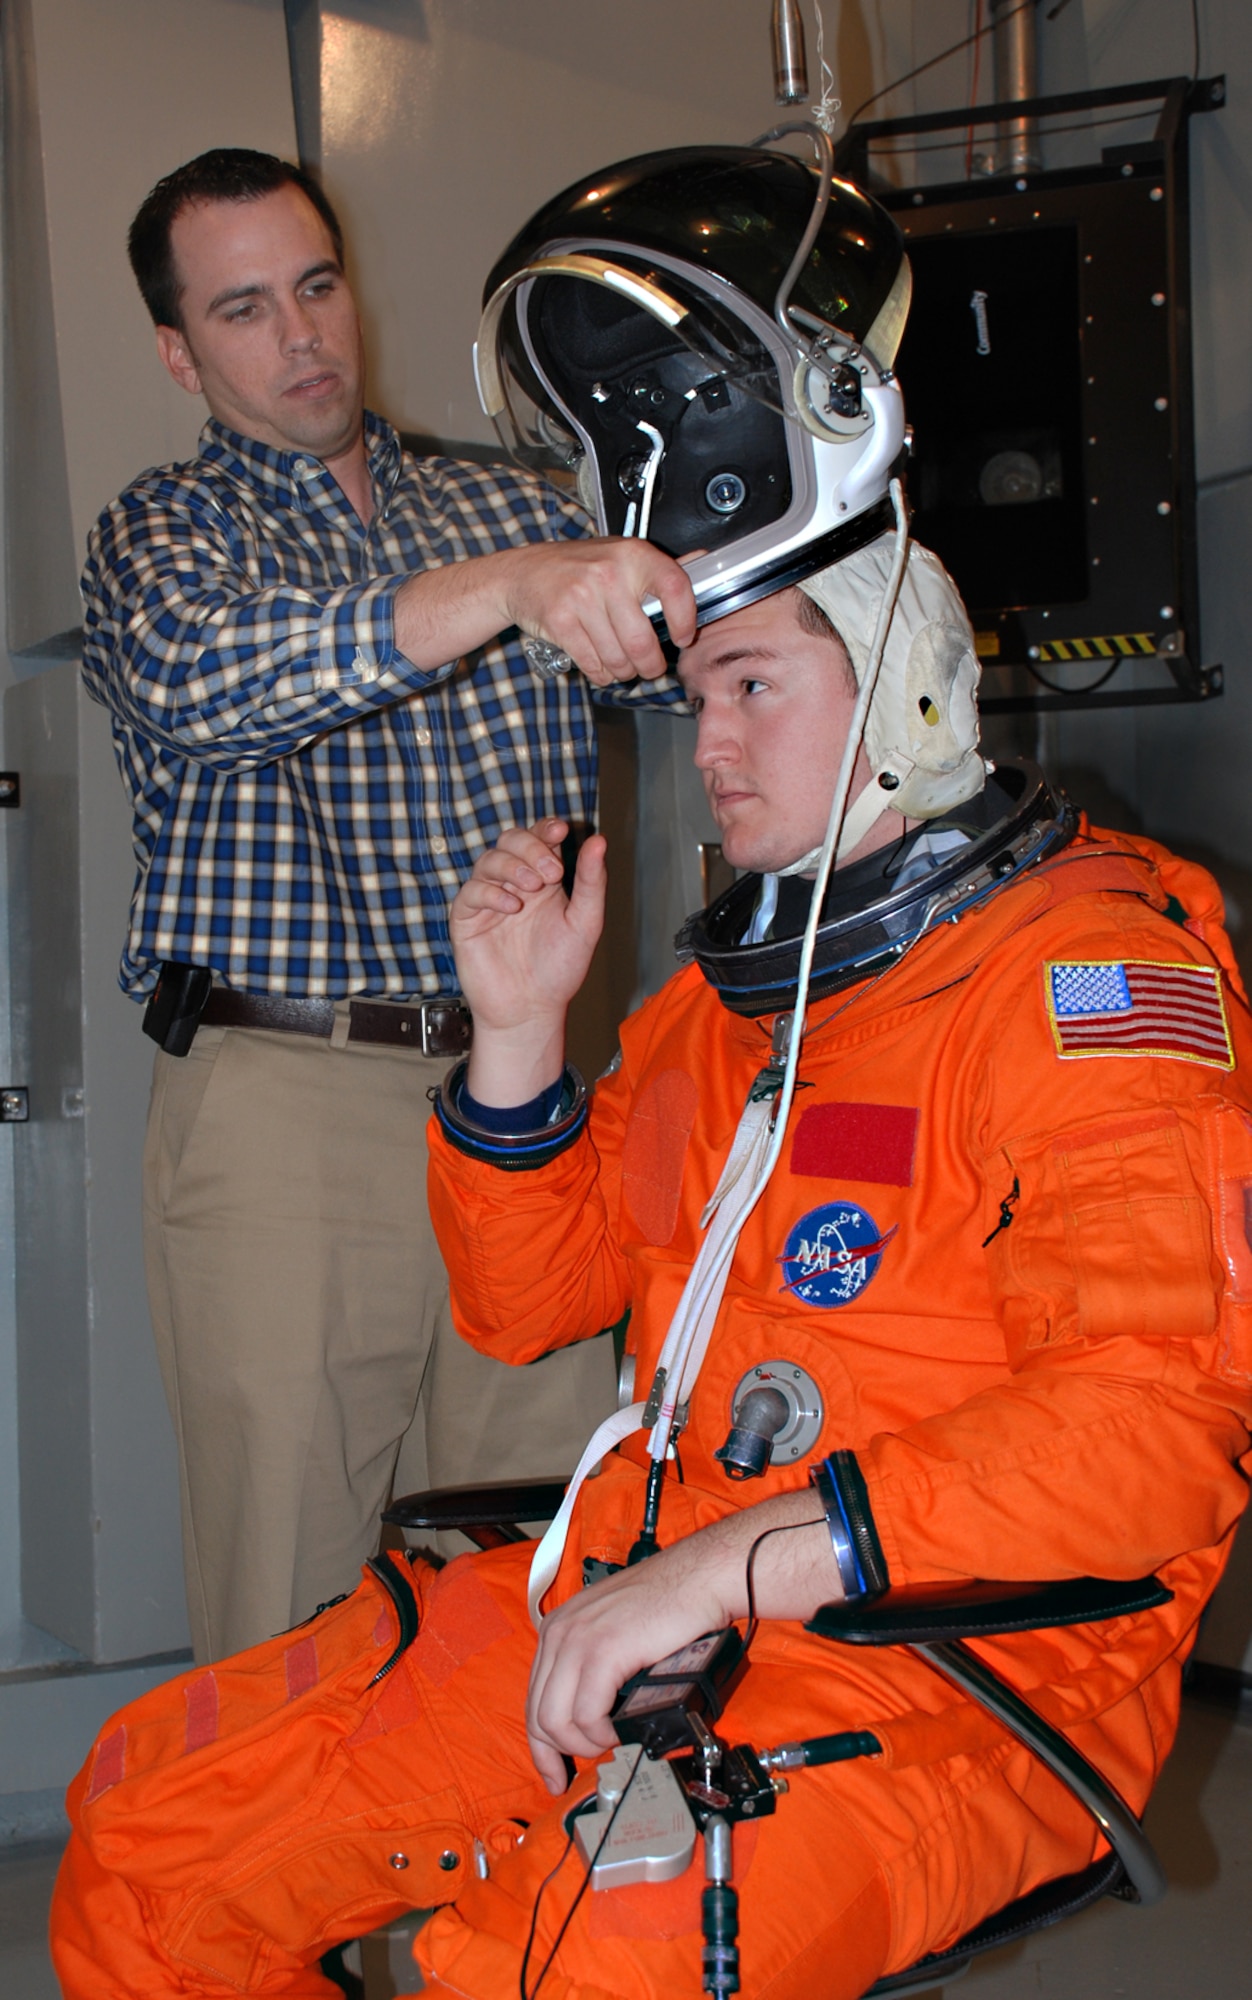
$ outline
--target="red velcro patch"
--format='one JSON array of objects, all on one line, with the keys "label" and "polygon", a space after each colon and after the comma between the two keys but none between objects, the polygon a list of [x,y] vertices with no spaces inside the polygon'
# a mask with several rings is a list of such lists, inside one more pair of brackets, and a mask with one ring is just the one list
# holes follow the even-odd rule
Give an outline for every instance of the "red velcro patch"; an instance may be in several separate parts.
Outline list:
[{"label": "red velcro patch", "polygon": [[189,1753],[210,1745],[217,1740],[219,1728],[219,1691],[215,1674],[211,1670],[186,1684],[184,1691],[186,1710],[185,1752]]},{"label": "red velcro patch", "polygon": [[624,1199],[645,1241],[659,1247],[669,1243],[676,1225],[686,1153],[698,1101],[696,1083],[684,1070],[668,1069],[656,1075],[639,1095],[631,1112],[623,1149],[622,1182]]},{"label": "red velcro patch", "polygon": [[93,1763],[92,1774],[84,1803],[90,1804],[122,1780],[124,1773],[126,1738],[126,1725],[120,1725],[98,1741]]},{"label": "red velcro patch", "polygon": [[918,1119],[918,1108],[846,1102],[807,1105],[799,1119],[793,1140],[790,1167],[792,1174],[897,1186],[911,1186]]},{"label": "red velcro patch", "polygon": [[434,1685],[443,1686],[463,1663],[512,1630],[508,1617],[467,1560],[461,1557],[441,1572],[431,1594],[428,1612],[411,1653],[416,1666]]},{"label": "red velcro patch", "polygon": [[317,1685],[319,1674],[316,1639],[310,1634],[286,1650],[285,1658],[286,1679],[289,1702],[295,1700]]}]

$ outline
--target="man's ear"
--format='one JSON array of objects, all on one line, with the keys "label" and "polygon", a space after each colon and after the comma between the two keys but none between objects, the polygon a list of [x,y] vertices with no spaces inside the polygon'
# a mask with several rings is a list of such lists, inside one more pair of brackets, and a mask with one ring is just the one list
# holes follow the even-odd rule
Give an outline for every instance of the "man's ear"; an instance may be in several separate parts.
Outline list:
[{"label": "man's ear", "polygon": [[201,382],[198,366],[182,331],[168,326],[157,326],[156,339],[159,358],[170,375],[181,388],[194,395],[201,394]]}]

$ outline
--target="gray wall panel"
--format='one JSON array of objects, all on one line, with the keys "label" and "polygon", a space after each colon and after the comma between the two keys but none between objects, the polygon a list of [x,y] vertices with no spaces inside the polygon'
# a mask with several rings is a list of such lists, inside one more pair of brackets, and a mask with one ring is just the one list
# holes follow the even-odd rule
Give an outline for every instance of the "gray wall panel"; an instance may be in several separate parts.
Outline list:
[{"label": "gray wall panel", "polygon": [[93,1661],[128,1659],[186,1644],[173,1441],[155,1362],[144,1291],[140,1234],[140,1166],[151,1049],[139,1032],[139,1011],[116,987],[117,918],[134,878],[128,816],[114,764],[106,719],[82,689],[76,662],[66,662],[11,690],[6,700],[8,744],[20,759],[24,789],[20,836],[11,846],[14,1065],[30,1089],[31,1120],[15,1134],[18,1259],[17,1299],[23,1607],[31,1621]]}]

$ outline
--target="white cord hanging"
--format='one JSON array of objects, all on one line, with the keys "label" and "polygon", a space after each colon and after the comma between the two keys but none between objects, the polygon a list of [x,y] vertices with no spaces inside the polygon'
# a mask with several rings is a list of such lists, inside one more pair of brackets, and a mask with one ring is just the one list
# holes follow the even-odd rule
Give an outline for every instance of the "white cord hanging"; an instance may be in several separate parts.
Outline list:
[{"label": "white cord hanging", "polygon": [[816,23],[816,45],[820,94],[818,103],[812,108],[813,119],[829,135],[833,136],[836,120],[841,107],[841,100],[834,95],[834,74],[824,58],[824,22],[819,0],[814,0],[814,11]]},{"label": "white cord hanging", "polygon": [[[707,1232],[688,1277],[659,1356],[650,1402],[660,1396],[647,1443],[652,1461],[663,1460],[671,1445],[677,1411],[690,1398],[708,1350],[740,1234],[765,1190],[781,1152],[794,1094],[806,1015],[809,984],[824,899],[835,859],[859,752],[908,555],[908,516],[900,480],[894,479],[890,489],[897,523],[894,557],[841,760],[803,938],[797,982],[796,1004],[787,1034],[782,1080],[777,1092],[751,1092],[716,1189],[700,1218]],[[568,1486],[561,1509],[536,1548],[529,1575],[528,1600],[532,1621],[541,1623],[541,1602],[559,1568],[578,1491],[593,1465],[654,1414],[647,1404],[637,1404],[610,1417],[592,1436]]]}]

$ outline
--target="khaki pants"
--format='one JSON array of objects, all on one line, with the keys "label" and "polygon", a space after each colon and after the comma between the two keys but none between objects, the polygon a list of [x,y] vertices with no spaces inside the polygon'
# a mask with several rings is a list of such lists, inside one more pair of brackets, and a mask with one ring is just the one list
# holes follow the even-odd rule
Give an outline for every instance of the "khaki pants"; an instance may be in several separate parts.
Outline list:
[{"label": "khaki pants", "polygon": [[567,1471],[613,1399],[611,1342],[602,1338],[520,1369],[480,1356],[456,1335],[425,1197],[427,1094],[448,1065],[403,1050],[346,1044],[346,1006],[329,1041],[248,1029],[201,1028],[187,1058],[157,1054],[145,1157],[144,1220],[146,1269],[158,1354],[179,1444],[186,1581],[195,1655],[201,1663],[260,1642],[356,1584],[361,1561],[378,1547],[378,1516],[393,1490]]}]

